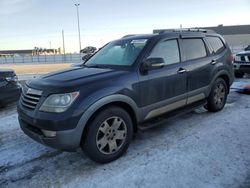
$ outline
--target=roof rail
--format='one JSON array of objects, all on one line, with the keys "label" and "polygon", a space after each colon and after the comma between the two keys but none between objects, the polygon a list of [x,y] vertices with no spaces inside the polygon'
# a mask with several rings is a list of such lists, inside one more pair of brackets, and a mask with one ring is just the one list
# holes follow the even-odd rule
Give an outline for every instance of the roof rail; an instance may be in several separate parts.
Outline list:
[{"label": "roof rail", "polygon": [[168,29],[160,31],[159,34],[163,34],[171,32],[197,32],[210,33],[214,33],[214,32],[213,30],[209,30],[197,28],[188,28],[186,29]]}]

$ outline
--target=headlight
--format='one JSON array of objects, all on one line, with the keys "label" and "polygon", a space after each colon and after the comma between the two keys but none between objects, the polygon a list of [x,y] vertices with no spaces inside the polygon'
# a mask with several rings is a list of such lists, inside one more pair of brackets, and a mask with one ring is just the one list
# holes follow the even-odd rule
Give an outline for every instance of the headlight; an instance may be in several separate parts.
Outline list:
[{"label": "headlight", "polygon": [[79,93],[80,92],[71,92],[73,93],[57,94],[53,94],[48,97],[44,102],[40,108],[40,111],[48,112],[52,112],[59,113],[66,111],[76,99],[78,97]]},{"label": "headlight", "polygon": [[235,56],[235,61],[241,61],[241,56]]}]

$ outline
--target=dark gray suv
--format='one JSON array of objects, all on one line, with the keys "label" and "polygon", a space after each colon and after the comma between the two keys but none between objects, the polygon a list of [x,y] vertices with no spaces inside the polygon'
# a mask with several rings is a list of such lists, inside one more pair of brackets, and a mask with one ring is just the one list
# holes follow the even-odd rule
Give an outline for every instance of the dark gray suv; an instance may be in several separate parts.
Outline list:
[{"label": "dark gray suv", "polygon": [[121,156],[127,149],[134,133],[139,129],[144,129],[154,126],[164,119],[180,113],[189,111],[204,105],[208,111],[215,112],[222,110],[225,105],[230,86],[234,80],[233,57],[227,44],[221,36],[212,32],[196,30],[179,31],[173,30],[158,34],[140,35],[131,35],[109,43],[96,53],[80,67],[72,67],[63,71],[49,74],[27,83],[23,88],[23,92],[18,107],[19,120],[22,130],[29,136],[40,143],[63,150],[73,150],[79,147],[92,159],[101,163],[111,162]]}]

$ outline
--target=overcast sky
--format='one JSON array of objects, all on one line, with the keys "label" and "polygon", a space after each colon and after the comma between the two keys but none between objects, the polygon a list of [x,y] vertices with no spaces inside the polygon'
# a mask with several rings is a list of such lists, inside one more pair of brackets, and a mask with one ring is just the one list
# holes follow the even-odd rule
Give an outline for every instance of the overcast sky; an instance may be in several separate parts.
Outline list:
[{"label": "overcast sky", "polygon": [[186,27],[216,26],[220,24],[227,25],[239,25],[250,24],[250,0],[209,0],[205,1],[197,0],[176,0],[174,1],[160,0],[80,0],[76,1],[72,0],[0,0],[0,50],[17,49],[31,49],[36,46],[46,48],[50,48],[50,41],[53,48],[62,47],[62,29],[64,29],[65,35],[66,52],[74,52],[79,50],[76,11],[74,3],[79,2],[80,4],[79,10],[82,42],[82,47],[90,45],[99,47],[110,41],[121,37],[126,34],[145,33],[152,33],[152,29],[175,28],[179,28],[180,24]]}]

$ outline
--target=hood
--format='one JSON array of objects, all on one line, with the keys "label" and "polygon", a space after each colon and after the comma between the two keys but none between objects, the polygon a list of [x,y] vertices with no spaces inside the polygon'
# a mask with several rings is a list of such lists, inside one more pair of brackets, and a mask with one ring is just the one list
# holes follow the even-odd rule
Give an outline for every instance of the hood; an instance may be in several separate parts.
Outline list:
[{"label": "hood", "polygon": [[8,69],[0,69],[0,78],[4,78],[8,76],[14,76],[15,75],[14,70]]},{"label": "hood", "polygon": [[56,72],[47,74],[35,79],[28,82],[27,85],[36,89],[45,90],[51,88],[58,90],[64,89],[67,88],[72,88],[80,87],[86,84],[87,83],[93,82],[97,82],[111,78],[118,74],[120,74],[125,71],[113,70],[114,69],[92,68],[72,67],[70,68]]},{"label": "hood", "polygon": [[240,56],[245,56],[245,55],[249,56],[250,55],[250,51],[243,51],[238,53],[235,55]]}]

